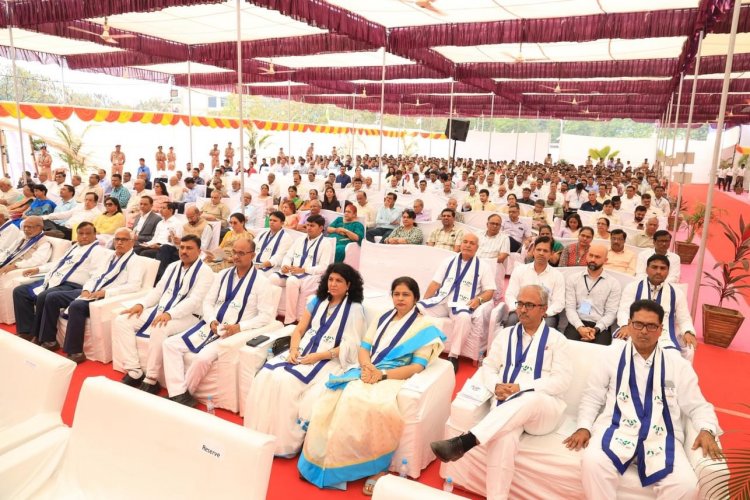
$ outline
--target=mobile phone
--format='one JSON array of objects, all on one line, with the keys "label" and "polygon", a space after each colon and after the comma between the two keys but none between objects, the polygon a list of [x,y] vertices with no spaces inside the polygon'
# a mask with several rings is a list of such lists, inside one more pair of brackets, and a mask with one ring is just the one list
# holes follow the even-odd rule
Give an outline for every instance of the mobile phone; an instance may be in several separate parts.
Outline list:
[{"label": "mobile phone", "polygon": [[269,337],[264,335],[259,335],[247,341],[246,345],[252,347],[256,347],[268,340],[269,340]]}]

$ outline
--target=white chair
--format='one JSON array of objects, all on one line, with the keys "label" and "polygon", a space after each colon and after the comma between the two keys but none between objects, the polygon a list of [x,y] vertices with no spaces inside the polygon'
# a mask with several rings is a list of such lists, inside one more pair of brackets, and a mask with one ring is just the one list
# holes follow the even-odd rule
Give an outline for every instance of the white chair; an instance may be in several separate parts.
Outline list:
[{"label": "white chair", "polygon": [[373,500],[429,500],[433,499],[440,500],[446,500],[464,498],[453,494],[439,490],[418,482],[405,479],[395,475],[386,475],[377,480],[372,496]]},{"label": "white chair", "polygon": [[[5,274],[0,281],[0,323],[11,324],[15,324],[15,317],[12,294],[14,288],[22,284],[31,282],[32,278],[26,278],[22,276],[24,270],[20,269]],[[54,262],[60,259],[70,247],[71,243],[67,240],[56,238],[46,238],[52,244],[52,254],[49,262]]]},{"label": "white chair", "polygon": [[1,333],[0,338],[0,405],[0,456],[18,446],[62,425],[61,413],[72,375],[76,366],[75,363],[11,334]]},{"label": "white chair", "polygon": [[[273,456],[273,437],[252,431],[215,417],[133,389],[100,376],[85,380],[79,397],[73,427],[43,436],[0,457],[0,497],[49,499],[60,498],[231,498],[266,498]],[[238,480],[243,483],[238,491]]]},{"label": "white chair", "polygon": [[[515,460],[515,471],[510,494],[510,498],[558,498],[583,499],[580,469],[581,453],[568,450],[561,442],[576,430],[576,419],[580,401],[587,384],[588,376],[593,360],[601,356],[605,346],[572,341],[568,349],[574,371],[570,388],[564,397],[567,406],[561,423],[554,432],[543,436],[521,435],[519,450]],[[480,495],[486,495],[485,480],[487,457],[486,447],[481,445],[474,448],[459,461],[441,464],[440,477],[451,477],[456,485]],[[459,394],[451,406],[451,414],[445,429],[445,438],[454,437],[469,430],[490,411],[490,400],[480,404]],[[685,451],[699,478],[705,477],[718,467],[722,467],[722,463],[703,460],[701,450],[690,450],[698,432],[685,417]],[[617,498],[624,499],[655,498],[652,487],[641,490],[636,470],[632,467],[627,470],[622,479]],[[474,374],[465,384],[478,384]]]},{"label": "white chair", "polygon": [[[88,360],[97,361],[105,364],[112,361],[111,321],[121,307],[123,302],[140,297],[149,289],[153,287],[159,264],[157,260],[139,256],[135,256],[132,265],[142,266],[144,270],[143,278],[141,282],[141,291],[107,298],[89,303],[90,316],[85,323],[83,352]],[[63,346],[67,328],[68,320],[61,315],[57,324],[57,334],[56,341]]]}]

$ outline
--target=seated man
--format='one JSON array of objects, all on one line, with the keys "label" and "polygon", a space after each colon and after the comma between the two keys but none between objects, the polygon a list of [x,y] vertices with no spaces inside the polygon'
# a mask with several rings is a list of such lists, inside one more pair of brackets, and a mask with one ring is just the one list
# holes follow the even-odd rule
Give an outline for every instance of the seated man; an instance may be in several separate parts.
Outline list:
[{"label": "seated man", "polygon": [[56,341],[56,327],[60,309],[52,307],[48,310],[45,301],[51,300],[50,306],[57,303],[54,295],[74,290],[77,294],[84,284],[107,259],[107,251],[99,245],[96,239],[96,230],[92,223],[84,222],[78,226],[78,240],[59,261],[46,263],[38,267],[26,269],[23,273],[24,277],[42,273],[46,275],[44,280],[37,280],[31,283],[18,286],[13,291],[13,302],[18,336],[38,344],[47,349],[54,351],[59,350],[59,345]]},{"label": "seated man", "polygon": [[681,263],[680,257],[676,254],[668,250],[671,243],[672,237],[668,230],[658,230],[653,235],[654,251],[641,251],[637,258],[635,268],[635,274],[640,278],[645,277],[648,258],[656,254],[665,256],[669,259],[670,265],[669,274],[666,280],[669,283],[679,283],[680,279]]},{"label": "seated man", "polygon": [[304,232],[306,231],[306,223],[310,216],[317,215],[321,215],[322,205],[319,200],[311,200],[309,206],[309,211],[305,214],[300,217],[298,225],[296,226],[297,231]]},{"label": "seated man", "polygon": [[480,311],[478,307],[492,299],[495,289],[495,278],[489,266],[476,257],[479,243],[477,236],[471,233],[465,233],[462,238],[459,255],[447,259],[436,271],[426,291],[423,299],[419,303],[428,315],[439,317],[450,317],[453,334],[449,337],[450,347],[448,359],[453,364],[454,372],[458,372],[458,358],[462,350],[464,343],[471,333],[480,339],[486,336],[486,324],[492,307],[486,307]]},{"label": "seated man", "polygon": [[161,220],[158,214],[152,211],[153,207],[153,197],[144,194],[140,199],[136,216],[135,214],[132,228],[136,237],[136,247],[143,243],[153,239],[157,225]]},{"label": "seated man", "polygon": [[721,452],[715,438],[719,425],[712,405],[705,400],[698,385],[698,378],[691,365],[673,351],[661,348],[660,339],[665,313],[661,306],[649,300],[639,300],[629,305],[628,328],[634,332],[630,340],[607,348],[589,374],[588,387],[583,393],[578,416],[578,430],[565,440],[567,448],[577,450],[584,448],[581,465],[583,489],[587,499],[613,499],[618,497],[617,489],[623,473],[637,460],[637,469],[642,487],[654,485],[657,498],[672,499],[698,498],[698,481],[684,450],[685,434],[681,414],[685,413],[693,425],[701,430],[691,448],[701,448],[704,457],[719,459]]},{"label": "seated man", "polygon": [[488,499],[508,498],[514,472],[514,462],[522,432],[541,436],[552,432],[558,425],[566,407],[563,396],[568,389],[572,378],[572,370],[568,352],[568,343],[561,333],[545,324],[544,315],[548,305],[548,296],[543,286],[529,285],[521,288],[518,295],[519,324],[505,328],[494,340],[486,357],[477,374],[477,379],[493,396],[490,412],[466,434],[450,439],[431,443],[431,447],[437,458],[444,462],[459,460],[464,454],[477,445],[487,446],[486,490]]},{"label": "seated man", "polygon": [[497,206],[490,200],[489,196],[490,194],[488,189],[481,189],[479,192],[479,199],[475,201],[472,205],[472,211],[497,211]]},{"label": "seated man", "polygon": [[431,222],[431,214],[430,210],[425,210],[423,200],[419,199],[415,199],[413,203],[413,209],[415,213],[415,222],[419,223],[422,222]]},{"label": "seated man", "polygon": [[626,221],[621,225],[631,228],[639,230],[644,230],[646,221],[646,208],[642,206],[639,206],[635,208],[633,219],[632,221]]},{"label": "seated man", "polygon": [[323,233],[325,220],[321,215],[308,217],[307,226],[307,238],[299,238],[291,246],[283,258],[279,272],[270,275],[270,279],[273,284],[286,288],[285,299],[285,325],[296,323],[302,315],[307,302],[307,298],[314,293],[318,286],[321,276],[333,259],[333,246],[328,244]]},{"label": "seated man", "polygon": [[[43,215],[45,231],[58,231],[66,239],[70,239],[72,231],[70,227],[69,220],[76,208],[77,204],[74,197],[75,191],[73,187],[69,185],[65,185],[60,188],[59,194],[60,200],[55,207],[53,212],[45,217]],[[61,217],[57,215],[62,213],[66,215]]]},{"label": "seated man", "polygon": [[654,217],[647,219],[645,226],[645,230],[635,235],[632,245],[642,248],[654,248],[654,238],[655,234],[658,229],[658,219]]},{"label": "seated man", "polygon": [[255,267],[267,274],[271,272],[278,272],[281,266],[281,262],[292,244],[292,238],[283,228],[285,217],[284,213],[280,211],[273,211],[269,216],[269,227],[267,230],[260,232],[256,240],[257,244],[254,260]]},{"label": "seated man", "polygon": [[[184,332],[165,340],[163,346],[164,371],[168,393],[172,400],[188,406],[194,406],[196,402],[192,395],[219,355],[217,339],[229,337],[241,331],[260,328],[269,324],[274,319],[277,306],[272,300],[273,295],[269,289],[269,282],[264,274],[254,268],[255,245],[253,240],[242,238],[234,243],[233,260],[234,266],[221,271],[215,277],[202,305],[202,319]],[[183,358],[188,351],[197,354],[189,368],[185,370]]]},{"label": "seated man", "polygon": [[222,229],[226,229],[228,226],[228,220],[230,213],[229,208],[222,202],[222,194],[217,190],[213,190],[210,196],[210,201],[206,202],[201,208],[201,217],[208,221],[219,221]]},{"label": "seated man", "polygon": [[558,322],[557,315],[565,308],[565,281],[560,271],[550,266],[549,262],[552,252],[552,238],[540,235],[534,242],[533,256],[535,260],[531,263],[516,266],[511,275],[505,295],[505,300],[510,312],[505,324],[512,325],[518,322],[518,317],[516,313],[516,304],[518,293],[522,287],[533,284],[543,286],[548,292],[549,297],[545,320],[550,327],[556,327]]},{"label": "seated man", "polygon": [[[36,268],[49,261],[52,255],[52,246],[43,232],[43,220],[39,217],[34,216],[25,219],[22,230],[22,237],[11,240],[6,232],[0,233],[4,240],[8,238],[12,244],[0,251],[0,277],[17,269],[23,269]],[[12,280],[7,280],[8,285]],[[9,224],[15,228],[15,224]]]},{"label": "seated man", "polygon": [[500,300],[505,277],[505,263],[510,252],[510,247],[509,238],[500,232],[502,221],[501,217],[496,214],[488,216],[487,223],[487,230],[479,235],[479,248],[477,254],[478,258],[483,258],[496,260],[498,269],[495,278],[496,285],[494,295],[494,300]]},{"label": "seated man", "polygon": [[63,350],[71,360],[77,363],[81,363],[86,360],[83,350],[85,323],[90,314],[89,307],[90,301],[137,292],[144,286],[143,280],[145,273],[143,268],[138,265],[137,261],[132,259],[133,253],[134,236],[131,230],[122,227],[114,234],[114,253],[84,284],[81,291],[74,290],[48,296],[46,301],[44,315],[56,318],[60,310],[67,306],[67,314],[68,320]]},{"label": "seated man", "polygon": [[520,209],[518,205],[508,207],[508,219],[502,222],[501,231],[510,238],[510,252],[517,252],[530,243],[532,238],[531,228],[528,223],[520,220]]},{"label": "seated man", "polygon": [[375,227],[367,230],[366,239],[371,242],[375,242],[375,237],[379,235],[383,239],[387,238],[390,234],[399,224],[401,217],[401,211],[394,206],[397,199],[396,193],[390,192],[384,197],[384,205],[378,209],[375,220]]},{"label": "seated man", "polygon": [[603,205],[597,200],[597,196],[596,192],[592,190],[587,193],[588,200],[581,204],[579,210],[585,212],[601,212],[603,209]]},{"label": "seated man", "polygon": [[636,257],[634,252],[625,247],[627,235],[623,229],[615,229],[610,232],[610,249],[607,255],[607,260],[604,267],[608,270],[612,271],[616,271],[633,276],[635,273],[635,267]]},{"label": "seated man", "polygon": [[[177,208],[177,203],[165,203],[160,212],[162,218],[158,222],[154,231],[151,239],[138,244],[134,248],[135,254],[150,258],[157,258],[162,246],[170,246],[169,253],[174,255],[174,259],[170,260],[167,265],[177,259],[177,251],[176,247],[179,243],[179,239],[182,235],[182,222],[174,216]],[[174,238],[177,238],[176,244]]]},{"label": "seated man", "polygon": [[[188,328],[195,323],[194,313],[200,310],[206,294],[213,283],[214,272],[200,260],[200,239],[194,235],[186,235],[181,239],[179,260],[168,267],[163,278],[135,305],[122,311],[112,322],[113,359],[121,364],[126,373],[121,382],[153,394],[158,394],[161,387],[157,380],[162,367],[162,344],[165,339]],[[148,358],[145,366],[141,366],[137,346],[137,338],[149,339],[148,350]]]},{"label": "seated man", "polygon": [[455,218],[456,214],[454,210],[450,208],[446,208],[441,211],[441,217],[442,227],[432,231],[426,244],[432,246],[456,252],[460,251],[464,234],[463,229],[455,228]]},{"label": "seated man", "polygon": [[621,290],[619,281],[605,272],[603,267],[607,258],[607,248],[602,245],[590,245],[587,262],[587,270],[568,276],[566,282],[566,304],[565,311],[568,321],[564,334],[568,339],[591,342],[608,346],[612,340],[610,327],[615,321],[620,300]]},{"label": "seated man", "polygon": [[76,240],[76,228],[83,222],[93,222],[95,218],[102,213],[97,206],[99,199],[97,193],[91,192],[85,194],[82,203],[70,204],[71,209],[64,212],[55,212],[42,216],[43,220],[50,221],[57,220],[58,224],[52,223],[53,227],[47,226],[49,236],[62,238]]},{"label": "seated man", "polygon": [[614,334],[615,338],[627,339],[633,333],[627,325],[628,321],[628,306],[637,300],[648,299],[657,302],[664,310],[668,320],[664,325],[661,340],[663,348],[673,348],[681,351],[685,358],[692,361],[697,345],[694,327],[685,296],[682,291],[665,281],[669,273],[670,261],[665,255],[653,255],[647,260],[646,279],[628,284],[622,291],[621,302],[617,316],[617,322],[621,328]]}]

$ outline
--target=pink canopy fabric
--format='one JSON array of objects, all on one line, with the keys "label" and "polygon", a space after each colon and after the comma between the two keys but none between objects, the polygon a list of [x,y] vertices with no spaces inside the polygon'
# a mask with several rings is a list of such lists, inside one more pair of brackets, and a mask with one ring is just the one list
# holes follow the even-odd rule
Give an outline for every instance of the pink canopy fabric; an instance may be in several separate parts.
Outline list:
[{"label": "pink canopy fabric", "polygon": [[[350,9],[348,3],[334,0],[240,0],[243,6],[259,7],[292,23],[300,23],[313,33],[242,41],[242,80],[255,85],[242,87],[243,93],[298,100],[380,112],[380,89],[385,91],[385,113],[442,117],[451,113],[450,91],[453,86],[453,113],[460,116],[518,116],[520,104],[522,117],[589,119],[631,118],[642,121],[661,121],[672,95],[676,101],[680,74],[692,75],[700,33],[728,33],[733,0],[696,0],[691,7],[631,12],[605,11],[598,1],[600,13],[547,18],[536,12],[533,17],[465,22],[435,17],[435,23],[388,26]],[[160,72],[155,65],[190,61],[217,67],[217,71],[190,75],[193,87],[237,92],[237,45],[232,39],[210,43],[185,43],[135,25],[128,30],[117,28],[117,15],[132,13],[156,14],[187,8],[225,4],[224,0],[120,0],[88,2],[77,0],[16,0],[0,11],[0,24],[41,34],[107,45],[99,36],[78,31],[102,32],[102,16],[111,20],[110,35],[134,35],[119,39],[116,52],[61,55],[37,50],[17,49],[16,57],[48,63],[66,63],[70,68],[188,86],[188,74]],[[673,36],[685,39],[678,53],[660,59],[640,54],[615,57],[611,51],[608,60],[576,59],[576,45],[571,46],[569,60],[538,59],[498,60],[498,48],[518,43],[518,50],[544,50],[544,44],[631,40],[671,40]],[[712,121],[718,113],[721,80],[717,78],[699,79],[694,122]],[[275,62],[276,74],[263,74],[271,59],[322,55],[337,56],[336,64],[287,66]],[[382,66],[355,63],[365,55],[381,57],[382,49],[406,62],[386,66],[386,84],[381,88]],[[750,89],[750,79],[735,79],[730,87],[729,106],[744,107]],[[726,56],[721,54],[702,57],[700,71],[704,76],[723,72]],[[750,53],[738,53],[733,60],[734,72],[750,71]],[[684,79],[681,120],[686,120],[692,80]],[[742,7],[739,32],[750,33],[750,5]],[[0,46],[0,55],[10,57],[8,46]],[[402,0],[418,13],[420,8],[410,0]],[[270,85],[288,81],[303,85]],[[444,0],[432,2],[439,9]],[[398,0],[382,0],[382,6]]]}]

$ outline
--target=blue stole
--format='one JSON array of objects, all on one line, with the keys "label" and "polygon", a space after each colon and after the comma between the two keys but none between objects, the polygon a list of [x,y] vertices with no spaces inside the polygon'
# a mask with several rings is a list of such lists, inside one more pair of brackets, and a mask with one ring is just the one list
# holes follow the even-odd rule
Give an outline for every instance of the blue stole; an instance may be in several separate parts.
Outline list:
[{"label": "blue stole", "polygon": [[[49,273],[41,286],[29,290],[30,295],[34,298],[40,293],[49,287],[49,281],[57,271],[63,267],[67,262],[72,260],[72,253],[77,248],[82,248],[76,243],[58,263],[54,269]],[[98,242],[94,242],[90,244],[88,249],[61,279],[59,284],[65,283],[68,279],[89,256],[94,248],[98,246]],[[39,288],[41,288],[40,292],[34,291]]]},{"label": "blue stole", "polygon": [[[514,383],[521,371],[526,360],[529,351],[535,340],[534,337],[524,351],[522,344],[523,332],[523,326],[519,323],[515,329],[515,336],[512,332],[509,336],[506,354],[506,361],[502,379],[504,383]],[[545,324],[539,341],[534,368],[534,379],[540,379],[542,372],[544,355],[549,335],[549,327]],[[523,391],[519,391],[502,401],[498,400],[496,406],[498,406],[533,389]],[[513,346],[513,340],[514,336],[516,337],[515,348],[515,352],[512,356]],[[511,364],[513,364],[513,368],[511,372]]]},{"label": "blue stole", "polygon": [[[676,315],[675,311],[676,305],[676,294],[672,286],[664,282],[655,299],[652,299],[651,295],[650,286],[646,287],[648,295],[648,300],[652,300],[661,305],[662,294],[664,287],[669,286],[670,290],[670,311],[668,317],[668,330],[673,346],[665,346],[665,348],[672,348],[681,351],[682,349],[676,335]],[[641,300],[643,292],[644,282],[648,281],[647,279],[639,282],[636,294],[636,300]]]},{"label": "blue stole", "polygon": [[269,230],[264,233],[265,238],[264,238],[259,252],[257,252],[255,259],[255,264],[262,264],[262,258],[263,254],[271,242],[275,240],[275,243],[272,249],[271,254],[271,258],[275,255],[278,250],[280,243],[283,238],[284,234],[284,230],[282,229],[276,233],[276,235],[271,236],[271,231]]},{"label": "blue stole", "polygon": [[[28,240],[25,244],[21,244],[12,252],[8,256],[5,260],[0,263],[0,267],[4,267],[10,263],[16,258],[21,255],[45,236],[43,232],[40,232],[38,235]],[[12,225],[12,221],[8,222]],[[7,224],[2,227],[4,228],[8,223]]]},{"label": "blue stole", "polygon": [[[180,291],[185,278],[190,271],[190,268],[186,271],[185,276],[181,280],[182,268],[182,263],[178,261],[177,271],[175,276],[175,268],[173,268],[166,282],[167,288],[173,276],[175,277],[173,290],[170,298],[162,312],[168,312],[173,305],[176,306],[190,293],[198,276],[198,272],[202,265],[202,261],[198,259],[196,264],[192,264],[195,268],[189,282],[188,290],[184,295],[180,295]],[[136,337],[147,338],[151,336],[146,332],[155,318],[159,308],[158,304],[152,311],[146,321],[136,333]]]},{"label": "blue stole", "polygon": [[121,265],[117,271],[117,272],[108,279],[104,281],[109,274],[117,265],[120,260],[122,260],[122,256],[118,258],[114,254],[107,269],[97,280],[91,292],[95,292],[108,286],[117,279],[117,278],[124,269],[134,254],[135,253],[131,250],[129,255]]},{"label": "blue stole", "polygon": [[[250,276],[249,282],[246,288],[241,307],[238,313],[236,323],[239,323],[243,315],[257,275],[257,270],[252,268],[250,272],[240,279],[236,287],[233,287],[235,268],[231,268],[223,277],[219,288],[219,297],[223,286],[227,283],[224,300],[215,318],[219,324],[225,324],[223,320],[230,305],[240,290],[246,278]],[[209,334],[197,347],[190,339],[191,335],[207,325],[204,318],[195,325],[184,333],[182,337],[187,347],[194,353],[198,353],[208,344],[220,338],[209,329]]]},{"label": "blue stole", "polygon": [[[322,234],[318,237],[318,241],[308,248],[309,238],[305,237],[303,244],[303,250],[298,267],[303,267],[306,261],[309,254],[310,250],[313,250],[312,264],[313,266],[317,265],[318,257],[318,251],[323,240],[323,236]],[[309,275],[308,273],[293,275],[298,278],[302,278]],[[285,279],[289,277],[280,273],[275,273],[280,277]],[[291,266],[294,266],[294,259],[292,259]]]},{"label": "blue stole", "polygon": [[[453,259],[447,268],[441,283],[441,289],[455,262],[456,264],[456,277],[451,287],[446,294],[446,297],[452,294],[453,302],[458,302],[461,284],[471,266],[475,263],[475,270],[473,278],[471,293],[471,297],[475,296],[477,285],[479,278],[479,267],[480,263],[477,257],[472,258],[466,265],[462,272],[461,268],[461,264],[463,260],[461,254]],[[438,302],[430,303],[428,301],[437,297],[441,294],[439,289],[437,293],[434,297],[420,301],[419,304],[426,308],[430,308],[439,304],[445,297]],[[460,310],[453,306],[451,310],[453,314],[457,314]],[[463,312],[471,312],[469,309],[465,310],[462,309]]]}]

